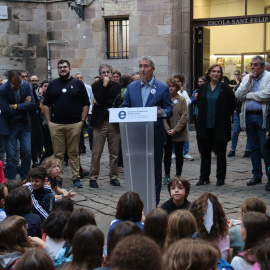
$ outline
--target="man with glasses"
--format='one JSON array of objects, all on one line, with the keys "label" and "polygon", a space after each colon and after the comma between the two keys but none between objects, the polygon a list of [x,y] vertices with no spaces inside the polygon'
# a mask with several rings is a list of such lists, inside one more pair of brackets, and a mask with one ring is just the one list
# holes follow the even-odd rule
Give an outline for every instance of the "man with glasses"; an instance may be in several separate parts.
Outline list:
[{"label": "man with glasses", "polygon": [[249,140],[251,151],[252,171],[253,177],[247,184],[248,186],[255,185],[262,182],[262,170],[261,157],[263,157],[268,181],[265,187],[265,191],[270,191],[270,171],[268,170],[270,166],[270,150],[265,146],[266,140],[266,119],[268,104],[270,100],[270,73],[265,70],[265,60],[260,56],[256,56],[252,58],[250,66],[250,73],[244,77],[239,87],[235,93],[236,98],[243,100],[242,111],[240,114],[240,124],[241,128],[246,128],[247,136]]},{"label": "man with glasses", "polygon": [[10,180],[16,180],[16,171],[17,161],[16,157],[17,139],[20,143],[21,167],[20,174],[22,181],[26,180],[30,169],[31,159],[31,130],[28,112],[35,108],[35,103],[31,88],[28,82],[22,80],[21,74],[19,70],[14,69],[7,72],[8,81],[0,87],[0,109],[1,113],[0,118],[0,134],[4,134],[5,145],[7,165],[6,168],[6,178]]},{"label": "man with glasses", "polygon": [[[83,185],[80,180],[80,176],[79,171],[80,167],[79,154],[79,144],[81,129],[86,122],[86,118],[88,113],[90,104],[87,92],[83,82],[70,76],[71,67],[69,61],[61,58],[58,63],[58,70],[59,78],[52,81],[48,86],[43,104],[44,114],[49,127],[51,136],[54,153],[54,156],[61,160],[61,173],[60,177],[62,179],[65,149],[66,149],[69,157],[69,161],[72,173],[72,180],[75,187],[82,187]],[[51,109],[51,115],[50,112],[50,107]]]},{"label": "man with glasses", "polygon": [[120,186],[118,179],[117,181],[118,152],[120,137],[120,131],[118,126],[113,123],[109,123],[109,113],[108,109],[114,107],[119,107],[121,103],[121,89],[120,84],[111,80],[112,76],[112,67],[107,64],[102,64],[99,68],[99,74],[101,79],[93,84],[92,87],[94,98],[94,104],[92,112],[92,117],[91,124],[93,128],[93,140],[94,142],[92,150],[92,156],[89,179],[90,179],[90,187],[94,188],[98,188],[97,180],[100,172],[100,160],[106,139],[108,140],[108,147],[110,155],[110,173],[109,171],[110,184],[114,186]]},{"label": "man with glasses", "polygon": [[24,80],[28,82],[29,80],[29,76],[28,72],[24,70],[20,70],[22,80]]}]

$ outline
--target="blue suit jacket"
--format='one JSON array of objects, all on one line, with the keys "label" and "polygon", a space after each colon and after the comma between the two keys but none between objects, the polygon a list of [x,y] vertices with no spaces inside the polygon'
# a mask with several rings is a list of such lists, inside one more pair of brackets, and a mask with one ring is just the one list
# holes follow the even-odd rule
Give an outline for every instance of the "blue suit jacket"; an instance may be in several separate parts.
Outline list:
[{"label": "blue suit jacket", "polygon": [[[7,82],[0,86],[0,111],[1,109],[0,116],[0,134],[9,135],[10,133],[10,128],[15,118],[19,115],[23,115],[22,121],[26,124],[26,128],[30,131],[30,120],[28,114],[29,110],[35,109],[35,103],[31,88],[28,82],[22,80],[23,84],[20,87],[20,100],[17,106],[17,110],[11,109],[8,104],[17,104],[13,90],[9,82]],[[25,103],[26,96],[31,96],[31,102]]]},{"label": "blue suit jacket", "polygon": [[[172,107],[170,94],[168,85],[154,79],[152,86],[152,90],[153,89],[157,90],[155,94],[150,93],[146,102],[145,107],[149,107],[158,106],[162,108],[166,112],[169,119],[172,115],[173,110]],[[128,85],[127,89],[122,106],[123,107],[143,107],[141,92],[141,80],[138,80]],[[158,118],[158,120],[154,123],[154,127],[155,137],[156,138],[155,143],[165,143],[165,131],[162,118]]]}]

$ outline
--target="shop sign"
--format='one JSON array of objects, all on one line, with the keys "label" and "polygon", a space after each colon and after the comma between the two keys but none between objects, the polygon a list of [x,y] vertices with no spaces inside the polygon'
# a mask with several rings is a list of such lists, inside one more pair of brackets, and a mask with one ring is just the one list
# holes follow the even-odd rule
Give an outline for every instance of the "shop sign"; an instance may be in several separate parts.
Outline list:
[{"label": "shop sign", "polygon": [[228,19],[212,20],[208,20],[208,26],[212,26],[229,25],[233,25],[246,24],[261,23],[265,23],[270,22],[270,16],[267,16],[263,17],[254,17],[248,18],[232,19]]}]

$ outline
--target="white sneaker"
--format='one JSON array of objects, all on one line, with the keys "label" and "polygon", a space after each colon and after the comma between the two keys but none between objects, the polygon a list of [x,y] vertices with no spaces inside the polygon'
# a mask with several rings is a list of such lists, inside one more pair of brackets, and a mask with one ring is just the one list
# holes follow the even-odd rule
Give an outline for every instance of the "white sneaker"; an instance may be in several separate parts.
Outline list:
[{"label": "white sneaker", "polygon": [[186,154],[185,156],[184,154],[184,159],[191,161],[195,160],[194,159],[193,157],[188,154]]},{"label": "white sneaker", "polygon": [[173,159],[177,158],[176,157],[175,153],[173,153],[171,157]]}]

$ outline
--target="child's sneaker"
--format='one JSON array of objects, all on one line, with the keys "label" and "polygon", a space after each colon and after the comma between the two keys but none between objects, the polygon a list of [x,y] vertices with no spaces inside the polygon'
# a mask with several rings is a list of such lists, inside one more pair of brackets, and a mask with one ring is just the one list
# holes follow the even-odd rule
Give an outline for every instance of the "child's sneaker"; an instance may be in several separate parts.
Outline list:
[{"label": "child's sneaker", "polygon": [[118,173],[124,173],[124,168],[122,167],[118,167],[117,170]]},{"label": "child's sneaker", "polygon": [[81,182],[79,178],[75,178],[77,179],[72,180],[75,187],[80,188],[84,187],[83,186],[83,184]]}]

